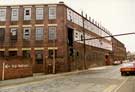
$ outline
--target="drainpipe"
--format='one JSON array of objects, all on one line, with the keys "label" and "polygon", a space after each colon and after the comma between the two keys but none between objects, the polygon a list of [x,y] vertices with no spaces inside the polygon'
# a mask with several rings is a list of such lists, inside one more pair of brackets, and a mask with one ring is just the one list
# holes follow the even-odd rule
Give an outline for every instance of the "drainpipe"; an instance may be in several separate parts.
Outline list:
[{"label": "drainpipe", "polygon": [[56,62],[55,49],[55,38],[53,41],[53,47],[54,45],[53,52],[53,74],[57,73],[56,72]]}]

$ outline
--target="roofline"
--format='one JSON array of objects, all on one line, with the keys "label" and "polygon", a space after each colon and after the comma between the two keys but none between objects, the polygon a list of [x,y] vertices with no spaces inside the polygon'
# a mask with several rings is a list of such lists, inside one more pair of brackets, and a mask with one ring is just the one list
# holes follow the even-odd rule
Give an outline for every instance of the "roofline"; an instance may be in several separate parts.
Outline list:
[{"label": "roofline", "polygon": [[36,6],[42,5],[40,6],[47,5],[64,5],[65,7],[70,9],[74,12],[79,15],[84,19],[91,23],[92,24],[106,33],[111,36],[111,34],[106,31],[92,22],[85,17],[83,16],[79,13],[74,10],[65,4],[63,3],[36,3],[32,4],[14,4],[4,5],[0,5],[0,7],[4,7],[13,6],[17,7],[15,6],[31,6],[36,5],[34,6],[38,5]]},{"label": "roofline", "polygon": [[108,33],[104,30],[89,20],[85,17],[83,16],[79,13],[74,10],[65,4],[64,5],[64,6],[70,9],[74,12],[81,16],[83,18],[92,24],[106,33],[110,36],[112,35]]},{"label": "roofline", "polygon": [[39,5],[62,5],[62,3],[34,3],[32,4],[10,4],[4,5],[0,5],[0,7],[4,7],[13,6],[26,6],[24,5],[28,6]]}]

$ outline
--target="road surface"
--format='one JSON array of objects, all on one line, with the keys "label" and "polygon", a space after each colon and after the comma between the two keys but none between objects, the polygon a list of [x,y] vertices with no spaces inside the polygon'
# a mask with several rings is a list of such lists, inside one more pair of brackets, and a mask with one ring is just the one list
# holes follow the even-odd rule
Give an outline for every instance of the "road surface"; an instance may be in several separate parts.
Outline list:
[{"label": "road surface", "polygon": [[0,87],[0,92],[135,92],[135,76],[121,76],[120,73],[119,69],[121,66],[122,65],[117,65],[115,66],[111,66],[96,68],[89,69],[88,71],[80,72],[73,74],[66,76],[68,75],[63,75],[59,77],[56,77],[43,80],[38,81],[34,81],[26,83],[18,84],[19,85],[14,85],[4,86]]}]

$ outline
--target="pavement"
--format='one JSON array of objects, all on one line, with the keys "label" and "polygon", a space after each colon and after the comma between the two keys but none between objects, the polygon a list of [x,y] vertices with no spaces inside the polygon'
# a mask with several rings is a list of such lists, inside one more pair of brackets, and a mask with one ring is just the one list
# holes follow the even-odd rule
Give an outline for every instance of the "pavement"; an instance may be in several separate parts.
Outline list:
[{"label": "pavement", "polygon": [[21,84],[33,82],[39,81],[47,79],[55,78],[63,76],[66,76],[79,73],[84,72],[86,72],[90,70],[96,70],[105,69],[109,67],[113,67],[111,66],[101,66],[103,67],[98,67],[90,68],[87,70],[78,70],[70,72],[61,73],[55,74],[51,74],[45,75],[42,73],[33,74],[33,76],[22,78],[12,79],[1,81],[0,82],[0,88],[3,87],[7,86],[11,86]]},{"label": "pavement", "polygon": [[135,76],[121,76],[119,69],[120,69],[121,65],[116,65],[118,66],[107,66],[101,67],[91,68],[87,70],[70,72],[66,73],[59,74],[43,75],[30,77],[26,78],[14,79],[10,80],[0,81],[0,92],[64,92],[62,91],[67,92],[135,92],[135,85],[134,80],[135,82]]}]

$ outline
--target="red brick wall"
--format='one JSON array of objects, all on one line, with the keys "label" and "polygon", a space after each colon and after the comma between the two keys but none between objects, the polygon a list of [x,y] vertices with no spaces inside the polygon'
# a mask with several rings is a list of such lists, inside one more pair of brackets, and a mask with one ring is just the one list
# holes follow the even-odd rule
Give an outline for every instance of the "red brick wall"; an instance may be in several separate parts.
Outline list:
[{"label": "red brick wall", "polygon": [[19,78],[28,76],[32,76],[33,72],[32,74],[32,67],[30,63],[27,62],[29,61],[25,59],[24,61],[24,59],[14,58],[10,58],[10,61],[4,59],[0,59],[0,80],[2,80],[2,72],[3,68],[2,67],[2,63],[5,62],[5,71],[4,72],[5,76],[4,74],[5,78],[3,79],[8,79]]}]

